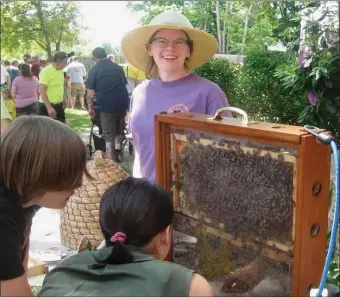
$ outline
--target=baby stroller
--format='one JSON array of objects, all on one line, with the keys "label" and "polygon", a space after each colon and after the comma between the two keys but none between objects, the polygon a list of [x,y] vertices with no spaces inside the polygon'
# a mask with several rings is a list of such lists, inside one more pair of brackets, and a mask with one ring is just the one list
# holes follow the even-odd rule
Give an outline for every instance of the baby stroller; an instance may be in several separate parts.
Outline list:
[{"label": "baby stroller", "polygon": [[[100,117],[99,107],[95,99],[94,103],[94,107],[95,115],[93,119],[91,117],[92,125],[90,133],[89,140],[87,147],[90,159],[96,150],[100,150],[106,153],[106,144],[104,139],[102,135],[102,130]],[[115,150],[114,157],[117,162],[123,162],[124,158],[124,150],[126,145],[128,144],[128,150],[130,155],[132,155],[134,150],[132,137],[127,128],[127,125],[125,124],[123,135],[121,135],[121,150]],[[98,129],[98,133],[94,130],[96,126]],[[93,140],[94,148],[93,150],[92,141]],[[88,109],[88,106],[85,107]]]}]

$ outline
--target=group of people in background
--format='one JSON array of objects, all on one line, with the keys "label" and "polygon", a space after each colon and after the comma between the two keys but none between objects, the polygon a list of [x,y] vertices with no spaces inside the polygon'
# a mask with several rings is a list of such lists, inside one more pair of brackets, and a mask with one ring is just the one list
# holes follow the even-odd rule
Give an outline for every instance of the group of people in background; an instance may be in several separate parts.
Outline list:
[{"label": "group of people in background", "polygon": [[23,58],[23,63],[19,64],[18,60],[14,60],[11,62],[7,60],[1,65],[1,100],[5,100],[5,105],[9,112],[11,119],[15,119],[17,116],[34,114],[38,114],[38,92],[39,80],[38,82],[39,73],[43,67],[39,57],[35,55],[32,59],[28,53]]},{"label": "group of people in background", "polygon": [[[88,78],[86,68],[77,56],[63,52],[58,52],[50,59],[52,63],[48,63],[38,56],[24,55],[22,64],[17,60],[10,61],[6,60],[1,65],[1,82],[2,96],[11,118],[14,119],[18,116],[35,114],[48,116],[66,123],[65,108],[74,109],[78,100],[82,109],[88,109],[90,117],[94,117],[94,102],[100,111],[101,126],[106,144],[107,156],[113,159],[114,151],[121,149],[121,135],[125,126],[125,118],[130,106],[129,99],[133,89],[140,83],[146,79],[144,72],[129,64],[118,65],[114,55],[108,55],[103,48],[99,47],[93,50],[93,57],[96,63],[90,71]],[[87,93],[89,98],[84,98]]]},{"label": "group of people in background", "polygon": [[6,61],[1,65],[1,84],[2,96],[1,100],[4,100],[12,120],[21,115],[46,115],[65,122],[65,118],[64,107],[72,105],[68,96],[68,81],[72,75],[68,76],[65,71],[70,56],[63,52],[57,52],[52,58],[52,63],[48,64],[38,56],[32,56],[26,53],[23,57],[23,63],[19,64],[18,60],[13,60],[12,62]]}]

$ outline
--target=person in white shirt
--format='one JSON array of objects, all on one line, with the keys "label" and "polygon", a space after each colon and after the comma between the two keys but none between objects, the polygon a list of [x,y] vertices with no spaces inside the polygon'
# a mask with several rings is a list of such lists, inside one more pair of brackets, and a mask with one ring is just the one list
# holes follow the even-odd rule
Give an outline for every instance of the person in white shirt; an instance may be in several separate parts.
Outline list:
[{"label": "person in white shirt", "polygon": [[72,110],[75,107],[76,101],[77,96],[79,96],[79,100],[82,108],[85,109],[84,101],[85,89],[84,82],[84,78],[86,75],[86,70],[84,65],[80,62],[78,57],[74,57],[71,62],[67,67],[67,73],[69,76],[71,80],[71,106]]},{"label": "person in white shirt", "polygon": [[18,68],[12,65],[11,64],[9,60],[5,60],[3,63],[4,66],[9,74],[11,82],[12,85],[14,80],[14,79],[19,76],[20,76],[20,72]]},{"label": "person in white shirt", "polygon": [[8,72],[2,63],[1,64],[1,89],[7,85],[7,88],[11,89],[11,81],[10,76]]}]

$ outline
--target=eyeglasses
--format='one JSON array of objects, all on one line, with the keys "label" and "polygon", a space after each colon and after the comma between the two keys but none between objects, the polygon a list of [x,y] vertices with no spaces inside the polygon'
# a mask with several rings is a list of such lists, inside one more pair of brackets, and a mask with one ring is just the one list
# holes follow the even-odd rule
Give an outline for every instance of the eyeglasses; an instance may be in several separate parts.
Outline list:
[{"label": "eyeglasses", "polygon": [[178,39],[171,41],[165,38],[156,38],[152,40],[151,40],[150,44],[152,43],[161,48],[167,48],[170,44],[175,48],[181,48],[187,46],[192,46],[193,42],[190,40]]}]

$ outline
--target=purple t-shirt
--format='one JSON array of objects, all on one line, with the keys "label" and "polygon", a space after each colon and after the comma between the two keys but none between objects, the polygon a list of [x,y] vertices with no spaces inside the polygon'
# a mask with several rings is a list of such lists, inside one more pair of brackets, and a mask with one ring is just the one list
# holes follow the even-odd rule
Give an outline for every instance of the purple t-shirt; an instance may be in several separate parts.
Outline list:
[{"label": "purple t-shirt", "polygon": [[37,88],[38,88],[39,83],[38,79],[34,76],[31,77],[31,79],[27,78],[22,77],[24,76],[19,76],[14,79],[14,80],[12,84],[12,93],[16,94],[15,104],[17,108],[20,108],[25,107],[35,102],[38,102]]},{"label": "purple t-shirt", "polygon": [[189,112],[213,115],[219,108],[229,106],[229,104],[225,94],[218,85],[208,80],[194,74],[191,74],[178,80],[169,82],[164,82],[157,78],[149,81],[145,81],[136,88],[132,95],[132,105],[129,124],[133,138],[135,151],[135,158],[133,172],[133,176],[138,178],[142,177],[155,182],[155,156],[154,123],[154,115],[164,111],[171,112],[178,110],[185,112]]}]

